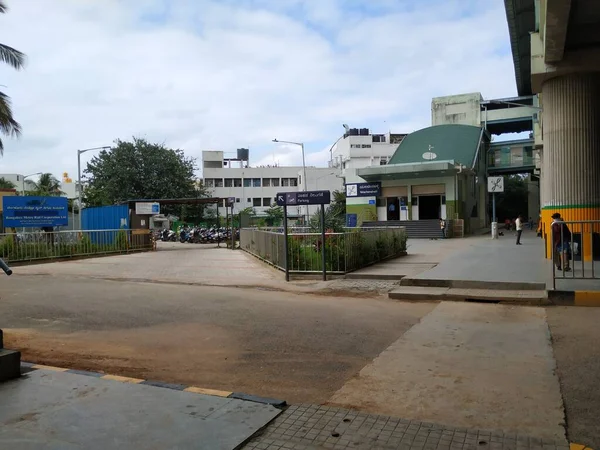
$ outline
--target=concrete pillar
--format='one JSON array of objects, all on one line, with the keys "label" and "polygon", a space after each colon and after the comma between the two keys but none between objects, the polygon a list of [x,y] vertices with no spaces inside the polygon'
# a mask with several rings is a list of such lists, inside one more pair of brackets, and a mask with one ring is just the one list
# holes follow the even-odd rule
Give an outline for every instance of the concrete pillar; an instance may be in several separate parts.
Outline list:
[{"label": "concrete pillar", "polygon": [[[559,212],[566,221],[600,220],[600,184],[599,180],[600,168],[600,71],[562,76],[548,80],[542,85],[543,103],[543,140],[544,144],[542,162],[542,216],[548,235],[548,257],[552,257],[549,226],[553,212]],[[600,232],[599,228],[589,225],[572,225],[572,232],[583,234],[583,255],[585,260],[592,260],[592,232]]]}]

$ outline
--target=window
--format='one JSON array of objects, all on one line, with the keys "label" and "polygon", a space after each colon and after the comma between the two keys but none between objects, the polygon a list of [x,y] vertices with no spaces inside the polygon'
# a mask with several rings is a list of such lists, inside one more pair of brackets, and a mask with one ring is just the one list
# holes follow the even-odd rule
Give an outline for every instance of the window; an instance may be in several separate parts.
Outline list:
[{"label": "window", "polygon": [[233,178],[234,186],[235,187],[242,187],[242,179],[240,178],[235,178],[234,180]]},{"label": "window", "polygon": [[302,178],[303,177],[299,176],[299,182],[300,186],[302,183]]},{"label": "window", "polygon": [[271,205],[271,198],[263,198],[263,206],[268,207],[272,206]]},{"label": "window", "polygon": [[261,198],[254,198],[252,199],[253,207],[260,207],[261,205]]},{"label": "window", "polygon": [[269,178],[264,178],[263,177],[262,182],[263,187],[270,187],[271,185],[271,179]]},{"label": "window", "polygon": [[290,184],[288,185],[293,186],[298,186],[298,180],[295,178],[290,178],[289,180]]},{"label": "window", "polygon": [[361,145],[359,144],[351,144],[350,147],[353,148],[361,148]]},{"label": "window", "polygon": [[227,187],[233,187],[233,179],[229,178],[226,178],[224,181],[224,186]]},{"label": "window", "polygon": [[244,178],[243,181],[243,186],[246,187],[251,187],[251,179]]},{"label": "window", "polygon": [[282,178],[281,180],[281,184],[283,187],[287,187],[290,186],[289,181],[289,179],[287,178]]},{"label": "window", "polygon": [[211,188],[215,187],[214,186],[214,179],[205,179],[205,183],[206,187]]},{"label": "window", "polygon": [[236,198],[236,203],[240,203],[240,198]]},{"label": "window", "polygon": [[380,160],[380,164],[381,166],[386,165],[387,165],[388,161],[388,158],[386,157],[381,157]]},{"label": "window", "polygon": [[251,201],[251,198],[247,198],[247,202],[245,203],[251,203],[252,199]]},{"label": "window", "polygon": [[280,182],[279,178],[272,178],[271,181],[271,186],[275,187],[279,187],[280,186]]},{"label": "window", "polygon": [[261,179],[259,178],[253,178],[252,181],[252,187],[261,187]]},{"label": "window", "polygon": [[370,148],[372,147],[371,144],[362,144],[362,146],[360,147],[365,148]]},{"label": "window", "polygon": [[216,188],[223,187],[223,179],[217,179],[213,180],[215,181],[215,186]]}]

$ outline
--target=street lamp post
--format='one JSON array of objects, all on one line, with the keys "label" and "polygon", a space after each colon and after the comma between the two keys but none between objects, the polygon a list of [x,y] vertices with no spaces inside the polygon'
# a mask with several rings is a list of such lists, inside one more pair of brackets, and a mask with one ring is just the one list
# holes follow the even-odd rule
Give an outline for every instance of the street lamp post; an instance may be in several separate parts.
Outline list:
[{"label": "street lamp post", "polygon": [[82,204],[82,192],[83,190],[81,180],[81,154],[85,153],[89,151],[100,150],[105,150],[110,149],[110,146],[104,146],[100,147],[97,147],[85,149],[77,149],[78,169],[78,203],[79,225],[80,231],[82,227],[82,218],[81,214]]},{"label": "street lamp post", "polygon": [[[304,183],[303,182],[304,189],[302,190],[307,191],[307,178],[306,171],[305,154],[304,143],[295,142],[291,141],[284,141],[276,139],[271,140],[276,143],[283,143],[288,144],[297,145],[301,147],[302,155],[303,167],[303,171]],[[308,205],[306,205],[306,219],[306,223],[308,223]]]},{"label": "street lamp post", "polygon": [[26,175],[22,177],[22,196],[26,195],[25,194],[25,191],[24,187],[25,179],[36,175],[40,175],[43,173],[41,172],[37,172],[35,173],[31,173],[33,174]]}]

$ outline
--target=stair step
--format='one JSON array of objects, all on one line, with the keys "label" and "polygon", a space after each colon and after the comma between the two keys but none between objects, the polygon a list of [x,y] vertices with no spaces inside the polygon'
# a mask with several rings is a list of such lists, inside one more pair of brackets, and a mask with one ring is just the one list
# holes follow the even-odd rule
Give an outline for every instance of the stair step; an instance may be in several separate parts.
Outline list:
[{"label": "stair step", "polygon": [[498,303],[502,302],[540,305],[541,304],[548,304],[548,296],[546,290],[505,290],[479,289],[472,289],[441,287],[409,286],[402,286],[391,291],[388,295],[390,299],[405,300],[415,300],[478,301]]},{"label": "stair step", "polygon": [[0,348],[0,382],[9,380],[20,377],[21,373],[20,365],[21,353],[18,351],[9,350]]},{"label": "stair step", "polygon": [[407,277],[402,279],[401,286],[437,287],[444,288],[475,289],[481,289],[498,290],[502,291],[511,290],[542,291],[546,291],[546,285],[542,282],[523,282],[517,281],[513,282],[499,281],[469,280],[436,279],[424,278],[415,278]]}]

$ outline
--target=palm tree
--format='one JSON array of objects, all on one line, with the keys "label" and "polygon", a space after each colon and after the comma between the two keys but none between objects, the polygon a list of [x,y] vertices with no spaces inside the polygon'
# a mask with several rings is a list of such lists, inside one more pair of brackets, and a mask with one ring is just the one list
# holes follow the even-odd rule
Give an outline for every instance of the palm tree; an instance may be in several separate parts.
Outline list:
[{"label": "palm tree", "polygon": [[[21,133],[21,126],[13,117],[10,99],[6,94],[0,91],[0,133],[7,136],[18,137]],[[14,69],[19,70],[23,68],[25,61],[25,55],[21,52],[7,45],[0,44],[0,61],[12,66]],[[7,13],[7,8],[3,0],[0,0],[0,14]],[[0,155],[3,154],[3,144],[0,138]]]},{"label": "palm tree", "polygon": [[29,195],[44,196],[60,196],[64,193],[60,189],[60,183],[58,179],[54,177],[51,173],[42,173],[39,178],[38,182],[29,182],[27,183],[30,188]]},{"label": "palm tree", "polygon": [[13,189],[17,186],[12,182],[2,177],[0,177],[0,189]]}]

